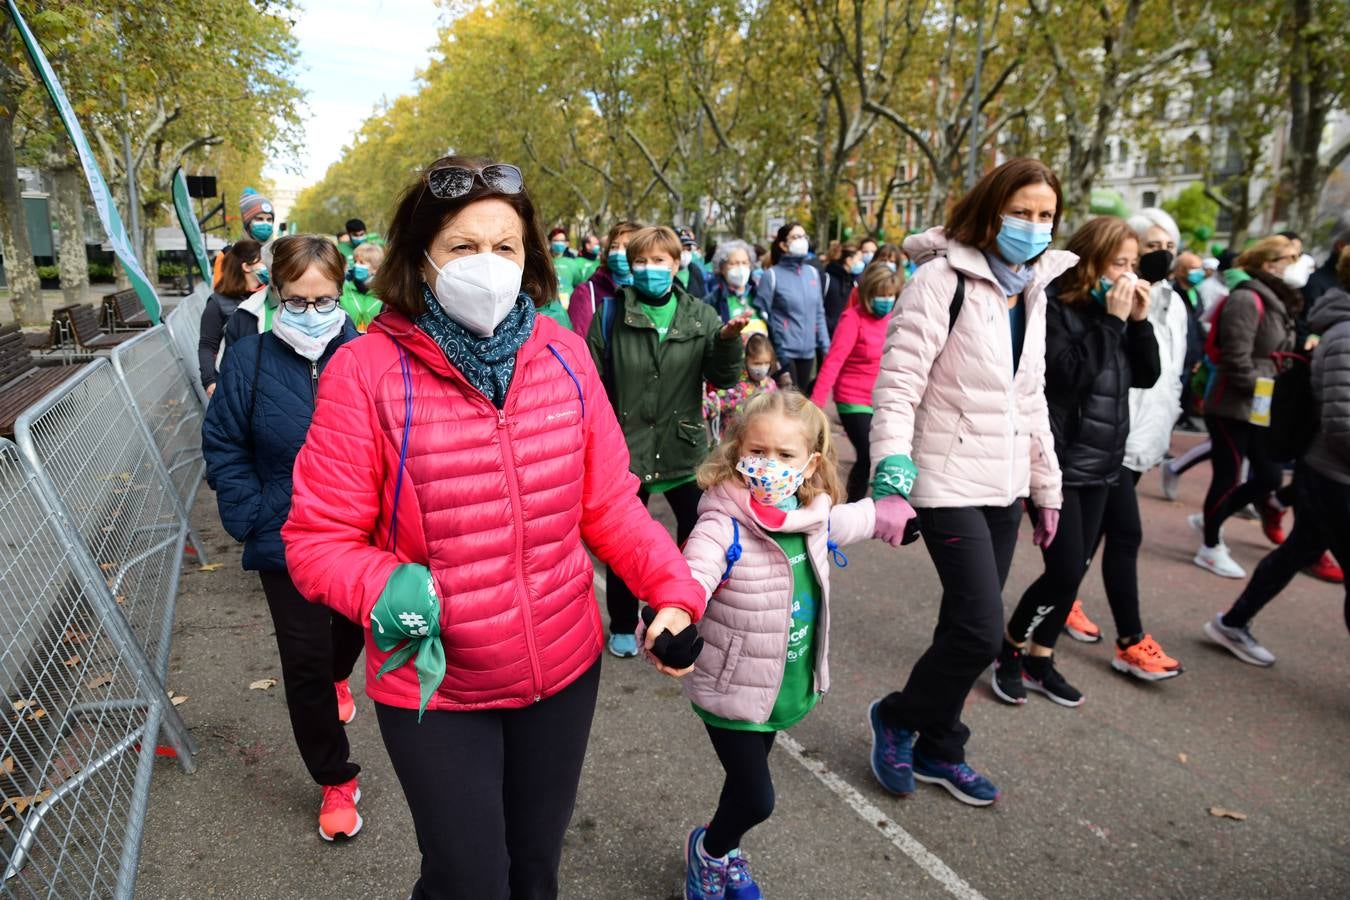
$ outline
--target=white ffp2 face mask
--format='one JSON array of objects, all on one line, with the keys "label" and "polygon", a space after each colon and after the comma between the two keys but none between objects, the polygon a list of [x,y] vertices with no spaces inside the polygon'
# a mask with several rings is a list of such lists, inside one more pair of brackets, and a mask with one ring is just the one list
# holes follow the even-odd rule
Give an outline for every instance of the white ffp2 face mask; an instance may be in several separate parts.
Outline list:
[{"label": "white ffp2 face mask", "polygon": [[523,271],[516,263],[495,253],[483,253],[457,258],[437,268],[429,253],[423,253],[437,272],[433,293],[446,314],[478,337],[489,337],[514,306],[519,295]]}]

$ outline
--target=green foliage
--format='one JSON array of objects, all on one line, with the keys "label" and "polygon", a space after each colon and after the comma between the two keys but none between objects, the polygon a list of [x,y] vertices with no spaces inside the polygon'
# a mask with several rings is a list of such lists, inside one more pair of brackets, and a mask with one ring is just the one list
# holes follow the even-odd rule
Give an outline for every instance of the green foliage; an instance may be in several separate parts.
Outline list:
[{"label": "green foliage", "polygon": [[59,266],[51,265],[39,265],[37,268],[38,277],[43,281],[54,281],[59,280],[60,274]]},{"label": "green foliage", "polygon": [[100,263],[90,263],[88,267],[90,282],[112,282],[115,278],[114,267],[110,264]]},{"label": "green foliage", "polygon": [[170,261],[160,261],[158,264],[158,274],[159,278],[164,279],[187,276],[188,268],[186,264]]},{"label": "green foliage", "polygon": [[1189,185],[1176,197],[1161,204],[1162,209],[1170,214],[1176,222],[1181,233],[1184,244],[1189,247],[1203,247],[1206,241],[1213,236],[1217,223],[1219,204],[1206,195],[1204,183],[1196,182]]}]

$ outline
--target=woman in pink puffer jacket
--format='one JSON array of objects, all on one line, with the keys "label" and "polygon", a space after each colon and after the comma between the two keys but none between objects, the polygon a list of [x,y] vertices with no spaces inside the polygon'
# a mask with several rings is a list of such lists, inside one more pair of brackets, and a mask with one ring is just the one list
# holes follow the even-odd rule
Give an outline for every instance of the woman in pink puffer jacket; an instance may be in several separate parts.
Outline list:
[{"label": "woman in pink puffer jacket", "polygon": [[943,585],[940,614],[932,645],[915,664],[905,688],[871,704],[872,770],[885,789],[899,795],[913,792],[915,779],[941,785],[966,804],[984,806],[997,800],[998,788],[964,762],[964,747],[970,731],[959,719],[968,692],[1002,647],[1002,589],[1012,562],[1024,499],[1030,494],[1039,511],[1035,540],[1043,548],[1053,540],[1061,501],[1061,482],[1044,394],[1046,309],[1045,286],[1077,260],[1072,254],[1047,249],[1061,217],[1061,191],[1055,174],[1038,160],[1013,159],[987,174],[953,209],[946,226],[906,239],[904,249],[920,266],[904,290],[891,324],[875,391],[870,455],[876,467],[873,488],[879,515],[890,505],[919,517],[923,537]]}]

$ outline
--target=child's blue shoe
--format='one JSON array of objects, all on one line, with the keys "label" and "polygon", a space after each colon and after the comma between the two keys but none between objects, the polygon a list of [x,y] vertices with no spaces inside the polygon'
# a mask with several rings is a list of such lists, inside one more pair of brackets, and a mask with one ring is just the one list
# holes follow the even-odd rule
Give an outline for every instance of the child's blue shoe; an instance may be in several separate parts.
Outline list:
[{"label": "child's blue shoe", "polygon": [[608,649],[611,654],[620,658],[628,658],[635,657],[639,651],[635,634],[611,634],[608,640]]},{"label": "child's blue shoe", "polygon": [[726,871],[726,879],[725,894],[726,900],[763,900],[763,894],[751,875],[747,861],[739,850],[734,850],[729,853]]},{"label": "child's blue shoe", "polygon": [[928,758],[916,750],[913,755],[913,775],[917,780],[927,783],[937,784],[945,788],[958,800],[971,806],[988,806],[999,798],[999,791],[990,781],[963,762],[955,763]]},{"label": "child's blue shoe", "polygon": [[[726,891],[727,873],[727,864],[705,857],[701,850],[702,837],[706,832],[706,826],[697,826],[688,835],[685,848],[686,864],[685,900],[724,900],[729,896]],[[759,896],[757,888],[755,896]]]},{"label": "child's blue shoe", "polygon": [[886,791],[903,796],[913,793],[915,787],[913,767],[913,749],[914,733],[908,729],[892,728],[883,724],[880,714],[880,699],[872,703],[869,709],[869,718],[872,734],[871,767],[875,777]]}]

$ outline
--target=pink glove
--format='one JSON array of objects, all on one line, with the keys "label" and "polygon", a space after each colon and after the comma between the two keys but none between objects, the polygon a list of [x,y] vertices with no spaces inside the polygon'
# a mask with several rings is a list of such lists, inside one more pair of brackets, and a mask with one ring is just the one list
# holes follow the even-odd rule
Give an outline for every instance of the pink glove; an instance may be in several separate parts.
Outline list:
[{"label": "pink glove", "polygon": [[1056,509],[1048,509],[1037,507],[1037,520],[1033,534],[1033,543],[1042,550],[1048,549],[1055,539],[1060,519],[1060,511]]},{"label": "pink glove", "polygon": [[893,547],[911,543],[919,537],[919,525],[916,512],[906,499],[898,495],[889,495],[875,501],[876,519],[874,537],[885,541]]}]

